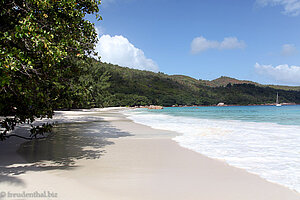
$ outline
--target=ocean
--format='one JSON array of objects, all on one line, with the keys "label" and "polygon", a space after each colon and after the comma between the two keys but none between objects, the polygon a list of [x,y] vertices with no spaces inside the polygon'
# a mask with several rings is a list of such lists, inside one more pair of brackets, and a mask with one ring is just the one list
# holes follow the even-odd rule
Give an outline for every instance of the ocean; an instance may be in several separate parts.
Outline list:
[{"label": "ocean", "polygon": [[247,170],[248,172],[256,174],[269,181],[283,185],[293,190],[300,192],[300,106],[298,105],[280,107],[272,106],[239,106],[217,107],[172,107],[159,110],[137,109],[124,112],[134,122],[150,126],[157,129],[169,130],[177,132],[181,134],[172,139],[177,142],[183,147],[187,148],[212,158],[222,160],[233,166]]}]

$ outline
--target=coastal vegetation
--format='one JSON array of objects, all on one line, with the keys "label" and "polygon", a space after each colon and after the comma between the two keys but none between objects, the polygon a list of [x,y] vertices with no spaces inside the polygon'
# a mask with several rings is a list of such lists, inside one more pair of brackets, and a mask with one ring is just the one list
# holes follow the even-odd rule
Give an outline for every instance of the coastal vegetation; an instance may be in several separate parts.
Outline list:
[{"label": "coastal vegetation", "polygon": [[261,84],[251,81],[244,80],[240,80],[233,78],[224,76],[220,76],[222,77],[215,79],[211,81],[205,80],[199,80],[202,82],[206,85],[209,86],[216,87],[225,86],[229,84],[229,83],[233,85],[234,84],[252,84],[261,87],[268,87],[276,89],[289,90],[291,90],[300,91],[300,86],[293,86],[275,85],[265,85]]},{"label": "coastal vegetation", "polygon": [[[293,103],[300,103],[300,91],[294,90],[294,88],[290,90],[285,89],[278,89],[263,85],[254,84],[254,82],[234,84],[227,83],[227,85],[213,86],[209,86],[201,80],[198,80],[191,77],[179,75],[168,75],[161,72],[157,73],[128,68],[101,62],[90,59],[88,69],[91,69],[94,77],[106,76],[107,86],[102,92],[101,101],[99,98],[98,103],[84,105],[88,107],[92,105],[101,106],[128,106],[153,105],[171,106],[176,105],[215,105],[221,102],[232,105],[267,104],[273,104],[275,101],[277,91],[280,95],[280,102]],[[96,84],[99,82],[95,79],[89,82]],[[98,75],[95,75],[97,70]],[[98,92],[93,93],[98,95]]]},{"label": "coastal vegetation", "polygon": [[[97,40],[97,34],[93,24],[85,18],[87,14],[95,14],[100,21],[101,17],[98,14],[100,1],[96,0],[87,0],[83,1],[75,0],[63,0],[59,1],[45,0],[22,0],[18,1],[4,0],[0,2],[0,104],[0,116],[6,117],[1,120],[0,141],[8,137],[7,132],[14,129],[16,124],[33,122],[37,118],[52,117],[54,109],[65,107],[70,99],[77,100],[77,94],[87,92],[79,88],[75,88],[70,80],[80,74],[81,67],[72,64],[74,59],[80,59],[82,63],[89,57],[94,55],[93,49]],[[34,127],[31,132],[31,136],[33,137],[48,130],[50,126],[45,125],[40,127]]]},{"label": "coastal vegetation", "polygon": [[[97,35],[94,25],[85,16],[89,14],[96,14],[96,18],[102,20],[98,14],[100,1],[90,0],[81,1],[73,0],[52,1],[48,0],[12,1],[5,0],[0,2],[0,86],[0,141],[13,136],[7,133],[14,129],[16,125],[25,123],[32,124],[36,118],[51,118],[55,110],[65,110],[79,108],[87,108],[111,106],[134,106],[157,105],[165,106],[196,105],[215,105],[220,102],[233,105],[242,105],[274,103],[276,93],[280,93],[280,102],[295,103],[300,103],[300,96],[299,87],[275,86],[267,86],[248,81],[241,81],[227,77],[222,77],[212,81],[198,80],[191,77],[180,75],[168,75],[161,72],[157,73],[128,68],[106,63],[100,62],[94,50],[97,39]],[[51,124],[45,124],[41,126],[32,126],[31,133],[27,139],[35,138],[51,129]]]}]

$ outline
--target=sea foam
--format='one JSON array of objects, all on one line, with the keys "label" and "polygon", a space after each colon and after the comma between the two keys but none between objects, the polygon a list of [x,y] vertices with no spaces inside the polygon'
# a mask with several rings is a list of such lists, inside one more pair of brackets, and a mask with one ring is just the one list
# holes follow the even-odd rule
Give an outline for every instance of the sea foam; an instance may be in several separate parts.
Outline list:
[{"label": "sea foam", "polygon": [[174,131],[183,134],[172,138],[183,147],[187,148],[212,158],[224,160],[230,165],[247,170],[248,172],[256,174],[269,181],[283,185],[289,188],[300,192],[300,126],[292,125],[281,125],[274,123],[268,123],[248,122],[236,120],[224,120],[204,119],[182,116],[173,116],[159,113],[150,113],[146,111],[135,112],[127,112],[128,117],[135,122],[150,126],[153,128]]}]

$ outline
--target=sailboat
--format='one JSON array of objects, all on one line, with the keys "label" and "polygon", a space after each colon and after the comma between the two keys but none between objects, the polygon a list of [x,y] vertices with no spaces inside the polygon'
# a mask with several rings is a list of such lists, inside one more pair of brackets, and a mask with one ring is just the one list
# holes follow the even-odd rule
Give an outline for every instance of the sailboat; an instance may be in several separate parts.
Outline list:
[{"label": "sailboat", "polygon": [[279,98],[278,93],[277,91],[276,105],[278,107],[282,106],[279,102]]}]

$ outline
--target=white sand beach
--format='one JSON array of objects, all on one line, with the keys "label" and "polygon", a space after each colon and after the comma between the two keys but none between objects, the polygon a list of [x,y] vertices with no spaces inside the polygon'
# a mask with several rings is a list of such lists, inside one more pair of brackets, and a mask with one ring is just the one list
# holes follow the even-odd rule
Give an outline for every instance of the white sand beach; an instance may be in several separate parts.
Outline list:
[{"label": "white sand beach", "polygon": [[[57,133],[64,132],[73,135],[68,142],[59,136],[52,138],[51,142],[40,142],[23,144],[21,149],[19,145],[25,141],[18,139],[10,139],[0,144],[0,199],[22,199],[97,200],[164,200],[168,199],[179,200],[300,200],[300,194],[280,185],[268,182],[258,176],[228,165],[224,161],[211,159],[193,151],[181,147],[174,141],[170,139],[178,133],[153,129],[143,125],[134,123],[119,112],[119,109],[96,109],[92,110],[58,112],[55,120],[70,123],[57,128]],[[18,193],[30,193],[38,192],[52,195],[52,197],[43,198],[39,197],[17,197]],[[97,134],[111,135],[108,137],[95,138]],[[86,140],[82,133],[88,133]],[[97,142],[102,142],[100,146]]]}]

